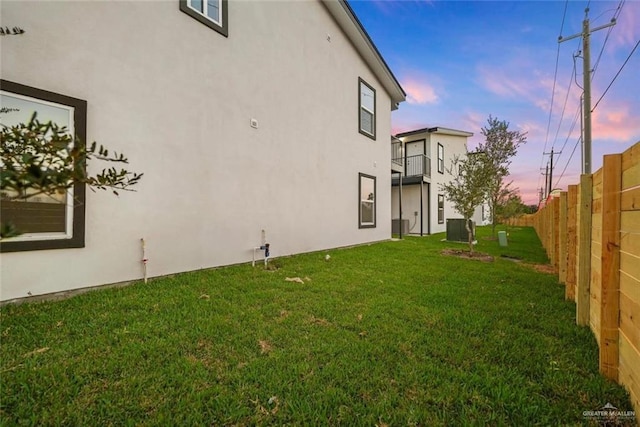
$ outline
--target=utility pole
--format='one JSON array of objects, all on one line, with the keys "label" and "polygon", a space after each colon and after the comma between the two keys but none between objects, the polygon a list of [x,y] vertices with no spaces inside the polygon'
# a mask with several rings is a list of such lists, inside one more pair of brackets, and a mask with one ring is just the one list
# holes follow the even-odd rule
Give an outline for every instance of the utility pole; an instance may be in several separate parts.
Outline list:
[{"label": "utility pole", "polygon": [[[547,191],[549,187],[549,178],[548,180],[549,174],[549,163],[547,163],[544,174],[545,178],[545,180],[544,191],[541,187],[541,200],[546,199],[548,195]],[[543,153],[546,154],[548,153]]]},{"label": "utility pole", "polygon": [[582,37],[583,43],[583,92],[584,90],[583,102],[583,174],[591,174],[592,164],[591,147],[592,143],[591,120],[591,71],[590,48],[590,34],[599,30],[610,27],[617,23],[614,17],[609,24],[604,25],[591,29],[590,28],[588,16],[589,8],[585,8],[585,18],[583,21],[583,32],[564,38],[561,35],[558,40],[559,43],[573,39],[578,37]]},{"label": "utility pole", "polygon": [[552,148],[550,153],[543,153],[543,155],[550,155],[550,167],[548,163],[547,168],[548,181],[547,186],[547,195],[551,194],[553,187],[552,178],[553,180],[554,158],[554,154],[560,154],[563,152],[554,152],[554,149]]}]

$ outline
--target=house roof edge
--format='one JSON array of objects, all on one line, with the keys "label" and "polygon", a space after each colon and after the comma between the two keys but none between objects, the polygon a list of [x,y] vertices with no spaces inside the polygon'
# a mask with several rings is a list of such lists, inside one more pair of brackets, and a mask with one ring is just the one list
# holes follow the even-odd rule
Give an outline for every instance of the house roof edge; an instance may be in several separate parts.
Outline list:
[{"label": "house roof edge", "polygon": [[406,93],[403,89],[393,73],[350,6],[346,0],[320,0],[322,2],[360,54],[370,68],[381,82],[391,97],[393,111],[397,108],[398,104],[406,100]]}]

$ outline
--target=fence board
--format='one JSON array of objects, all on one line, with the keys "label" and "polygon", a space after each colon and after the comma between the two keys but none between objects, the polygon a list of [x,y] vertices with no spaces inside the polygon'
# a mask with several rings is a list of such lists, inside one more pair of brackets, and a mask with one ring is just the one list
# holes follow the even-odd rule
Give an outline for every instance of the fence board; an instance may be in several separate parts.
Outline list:
[{"label": "fence board", "polygon": [[597,198],[599,199],[594,199],[592,202],[592,213],[601,213],[602,211],[602,198]]},{"label": "fence board", "polygon": [[640,163],[640,141],[622,153],[622,167],[623,173],[634,166]]},{"label": "fence board", "polygon": [[635,210],[633,211],[625,211],[621,213],[621,230],[628,231],[632,231],[640,234],[640,210]]},{"label": "fence board", "polygon": [[[567,245],[568,241],[567,228],[568,213],[567,204],[567,192],[561,192],[559,200],[558,211],[559,215],[558,238],[558,257],[559,279],[560,283],[566,284],[567,270]],[[569,293],[567,288],[565,286],[565,298],[569,300]]]},{"label": "fence board", "polygon": [[577,244],[578,240],[577,235],[577,204],[578,200],[577,193],[579,188],[575,185],[569,185],[567,199],[567,265],[566,288],[566,297],[571,300],[575,300],[576,296],[577,256]]},{"label": "fence board", "polygon": [[621,197],[621,211],[640,210],[640,186],[632,189],[628,190],[622,192]]},{"label": "fence board", "polygon": [[620,231],[620,251],[626,253],[634,255],[640,254],[640,233],[636,233],[628,231]]},{"label": "fence board", "polygon": [[636,279],[636,280],[640,280],[640,257],[634,255],[626,252],[621,252],[620,257],[620,270],[626,274]]},{"label": "fence board", "polygon": [[635,164],[630,164],[627,169],[623,171],[622,176],[622,189],[628,189],[640,185],[640,162]]},{"label": "fence board", "polygon": [[578,246],[576,302],[576,321],[578,325],[589,325],[590,303],[591,236],[592,228],[592,191],[593,187],[591,175],[583,174],[580,179],[580,183],[578,193]]},{"label": "fence board", "polygon": [[601,293],[601,264],[599,259],[595,260],[592,257],[591,267],[590,288],[589,323],[599,345],[601,341],[600,326],[600,315]]},{"label": "fence board", "polygon": [[620,263],[620,200],[622,168],[620,154],[604,156],[602,169],[603,173],[602,243],[601,264],[601,342],[599,362],[600,370],[607,378],[617,381],[618,377],[619,355],[619,330],[620,306],[619,285]]},{"label": "fence board", "polygon": [[[640,306],[640,279],[635,278],[629,275],[621,270],[620,292],[625,294],[626,297]],[[640,318],[636,312],[636,316]]]},{"label": "fence board", "polygon": [[621,292],[620,295],[620,331],[624,333],[631,344],[636,348],[640,348],[640,318],[639,318],[633,314],[640,312],[640,304],[632,300],[625,294]]},{"label": "fence board", "polygon": [[640,353],[638,349],[631,344],[627,336],[623,333],[621,333],[619,343],[620,355],[619,382],[624,385],[630,394],[630,399],[635,409],[637,415],[640,408]]}]

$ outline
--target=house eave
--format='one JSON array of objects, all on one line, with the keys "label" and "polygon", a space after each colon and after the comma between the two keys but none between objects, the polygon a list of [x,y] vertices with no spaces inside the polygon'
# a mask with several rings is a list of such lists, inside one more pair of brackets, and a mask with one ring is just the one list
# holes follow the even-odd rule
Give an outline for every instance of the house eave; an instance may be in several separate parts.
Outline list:
[{"label": "house eave", "polygon": [[448,128],[442,127],[427,127],[419,129],[400,133],[395,135],[398,138],[402,138],[406,137],[420,134],[425,133],[429,133],[449,135],[456,136],[470,137],[474,135],[472,132],[465,131]]},{"label": "house eave", "polygon": [[372,71],[382,84],[391,98],[391,110],[396,110],[401,102],[405,102],[406,94],[366,31],[349,5],[347,1],[343,0],[321,0],[332,16]]}]

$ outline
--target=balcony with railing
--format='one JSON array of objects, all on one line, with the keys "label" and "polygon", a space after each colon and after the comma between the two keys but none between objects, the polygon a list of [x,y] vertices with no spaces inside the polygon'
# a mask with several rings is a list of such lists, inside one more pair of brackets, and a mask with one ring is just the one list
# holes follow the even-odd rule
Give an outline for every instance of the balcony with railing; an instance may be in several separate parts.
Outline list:
[{"label": "balcony with railing", "polygon": [[403,161],[402,144],[399,140],[395,141],[392,138],[391,151],[391,168],[392,172],[396,172],[403,173],[403,165],[404,167]]},{"label": "balcony with railing", "polygon": [[423,154],[408,156],[404,158],[404,177],[421,177],[431,178],[431,165],[430,158]]}]

